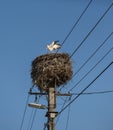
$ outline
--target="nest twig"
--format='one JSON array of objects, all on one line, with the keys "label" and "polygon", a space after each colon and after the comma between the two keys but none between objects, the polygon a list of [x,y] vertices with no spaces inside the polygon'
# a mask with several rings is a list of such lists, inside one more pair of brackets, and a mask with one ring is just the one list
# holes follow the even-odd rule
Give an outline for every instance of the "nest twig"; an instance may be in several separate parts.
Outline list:
[{"label": "nest twig", "polygon": [[50,85],[53,86],[59,86],[65,83],[72,78],[72,65],[70,60],[69,59],[69,55],[66,53],[55,53],[57,54],[52,53],[50,54],[48,54],[42,55],[34,59],[32,63],[31,77],[34,84],[35,84],[40,88],[38,89],[44,90],[46,91]]}]

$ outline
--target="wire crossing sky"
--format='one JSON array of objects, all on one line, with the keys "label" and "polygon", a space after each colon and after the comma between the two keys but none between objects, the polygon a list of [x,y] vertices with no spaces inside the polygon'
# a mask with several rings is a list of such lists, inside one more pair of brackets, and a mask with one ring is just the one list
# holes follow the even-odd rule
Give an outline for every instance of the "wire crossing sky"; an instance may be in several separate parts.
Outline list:
[{"label": "wire crossing sky", "polygon": [[113,64],[113,62],[111,62],[108,66],[107,65],[105,69],[104,67],[104,70],[97,75],[84,89],[73,99],[69,102],[70,103],[66,105],[59,113],[60,114],[70,105],[82,94],[83,94],[84,90],[85,92],[87,88],[88,89],[100,76]]},{"label": "wire crossing sky", "polygon": [[71,34],[79,22],[82,17],[85,13],[93,0],[90,0],[88,4],[85,8],[80,16],[74,24],[73,26],[63,41],[61,45],[63,45]]}]

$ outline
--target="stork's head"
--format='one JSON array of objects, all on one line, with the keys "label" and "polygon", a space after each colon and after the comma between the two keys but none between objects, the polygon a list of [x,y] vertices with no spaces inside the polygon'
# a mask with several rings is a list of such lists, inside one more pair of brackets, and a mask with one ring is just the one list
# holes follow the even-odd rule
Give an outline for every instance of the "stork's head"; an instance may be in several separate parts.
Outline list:
[{"label": "stork's head", "polygon": [[54,43],[58,43],[59,41],[60,40],[56,40],[55,42],[54,40]]}]

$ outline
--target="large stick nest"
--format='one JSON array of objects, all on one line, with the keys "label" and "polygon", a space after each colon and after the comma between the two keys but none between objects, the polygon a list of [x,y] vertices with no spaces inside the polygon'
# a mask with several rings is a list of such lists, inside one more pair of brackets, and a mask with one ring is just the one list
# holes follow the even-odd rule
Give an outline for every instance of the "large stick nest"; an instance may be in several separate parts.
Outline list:
[{"label": "large stick nest", "polygon": [[66,82],[72,78],[72,65],[70,60],[69,59],[69,55],[66,53],[51,53],[53,54],[48,54],[42,55],[34,59],[32,63],[31,77],[34,84],[36,84],[39,88],[39,89],[47,91],[48,87],[51,86],[59,86],[63,84],[68,83]]}]

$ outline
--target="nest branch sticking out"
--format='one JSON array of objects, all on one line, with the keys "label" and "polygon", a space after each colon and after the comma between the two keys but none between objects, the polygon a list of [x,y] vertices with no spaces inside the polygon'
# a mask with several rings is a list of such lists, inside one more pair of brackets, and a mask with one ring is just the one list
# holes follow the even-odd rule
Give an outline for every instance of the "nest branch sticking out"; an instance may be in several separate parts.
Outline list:
[{"label": "nest branch sticking out", "polygon": [[50,54],[48,54],[42,55],[34,59],[32,63],[31,77],[34,84],[36,84],[39,88],[39,89],[47,91],[47,90],[50,85],[54,87],[55,85],[58,86],[62,85],[63,84],[68,83],[66,82],[72,78],[72,64],[70,60],[69,59],[69,55],[66,53],[55,53],[57,54],[52,53]]}]

